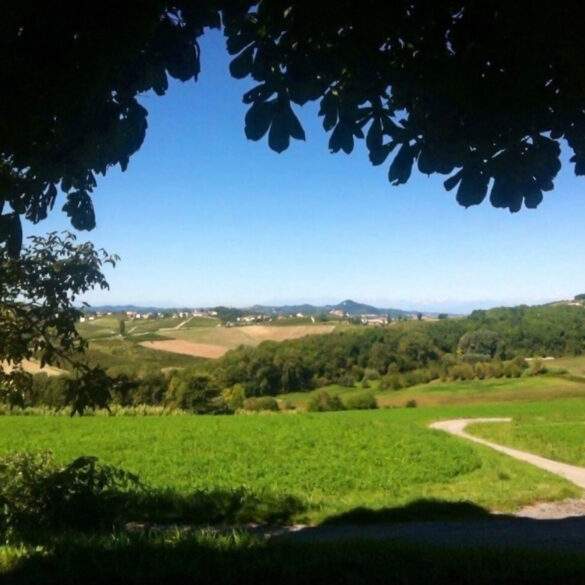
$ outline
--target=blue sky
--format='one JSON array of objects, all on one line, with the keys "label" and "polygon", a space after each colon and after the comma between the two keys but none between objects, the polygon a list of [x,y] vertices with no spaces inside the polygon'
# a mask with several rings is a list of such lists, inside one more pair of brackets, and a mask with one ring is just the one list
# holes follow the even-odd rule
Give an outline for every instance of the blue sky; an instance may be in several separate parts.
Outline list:
[{"label": "blue sky", "polygon": [[[246,140],[243,129],[246,109],[240,98],[252,83],[230,79],[222,37],[217,33],[207,33],[202,40],[202,73],[197,83],[172,83],[166,97],[144,96],[142,102],[149,111],[149,128],[143,148],[134,155],[125,174],[113,168],[105,178],[99,178],[94,200],[99,225],[93,232],[79,234],[79,239],[90,239],[123,259],[114,270],[106,270],[111,291],[95,291],[85,297],[92,305],[132,303],[142,305],[173,306],[250,305],[256,303],[337,302],[348,298],[387,307],[458,311],[503,304],[536,304],[585,292],[585,275],[582,270],[585,246],[583,180],[575,178],[565,156],[562,172],[538,209],[512,214],[485,204],[465,210],[442,188],[443,177],[428,177],[415,173],[407,185],[393,188],[387,181],[387,166],[372,167],[361,143],[351,155],[329,153],[315,104],[298,111],[307,135],[307,142],[294,141],[288,150],[279,155],[270,150],[265,140],[256,143]],[[58,204],[49,219],[29,229],[28,234],[70,228]]]}]

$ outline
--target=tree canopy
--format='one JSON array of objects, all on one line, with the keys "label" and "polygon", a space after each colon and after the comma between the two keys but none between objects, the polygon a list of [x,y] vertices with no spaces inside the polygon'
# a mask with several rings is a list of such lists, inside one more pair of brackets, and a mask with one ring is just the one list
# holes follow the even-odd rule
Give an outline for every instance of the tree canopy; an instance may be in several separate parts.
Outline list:
[{"label": "tree canopy", "polygon": [[585,50],[581,25],[585,16],[585,4],[575,1],[548,3],[544,9],[535,3],[471,0],[428,2],[420,0],[344,0],[330,4],[300,0],[146,0],[140,3],[83,3],[72,10],[66,4],[23,2],[5,8],[0,26],[0,71],[5,89],[0,100],[0,238],[14,256],[21,247],[20,215],[36,223],[46,217],[61,190],[67,198],[63,208],[76,229],[91,229],[96,225],[91,195],[97,184],[96,176],[119,164],[123,171],[146,137],[147,112],[137,98],[149,90],[160,96],[167,92],[169,76],[182,81],[197,80],[201,57],[197,40],[207,28],[223,28],[229,53],[234,56],[229,69],[233,78],[252,78],[256,85],[242,97],[249,106],[244,127],[247,138],[258,141],[267,135],[269,148],[282,153],[293,139],[304,139],[304,131],[292,107],[318,100],[325,131],[330,132],[329,150],[351,154],[355,140],[364,139],[372,165],[387,164],[389,181],[395,186],[408,182],[414,168],[424,174],[445,174],[445,189],[455,191],[457,201],[464,206],[479,204],[488,196],[493,206],[515,210],[537,207],[560,169],[560,140],[564,140],[572,151],[575,175],[585,174],[585,79],[581,71]]}]

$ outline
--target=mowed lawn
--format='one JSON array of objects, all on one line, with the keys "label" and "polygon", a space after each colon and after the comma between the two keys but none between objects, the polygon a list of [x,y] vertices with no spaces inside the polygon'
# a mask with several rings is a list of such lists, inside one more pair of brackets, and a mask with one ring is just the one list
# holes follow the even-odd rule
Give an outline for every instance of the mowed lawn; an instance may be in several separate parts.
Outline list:
[{"label": "mowed lawn", "polygon": [[245,490],[261,495],[292,496],[304,504],[291,521],[318,522],[361,507],[377,510],[402,506],[416,500],[433,498],[453,502],[467,501],[491,510],[510,511],[533,502],[579,496],[580,490],[566,481],[485,448],[428,428],[429,421],[464,416],[542,416],[544,412],[579,412],[585,417],[585,400],[549,401],[547,411],[539,404],[512,404],[416,409],[391,409],[375,411],[207,417],[202,416],[134,417],[0,417],[0,454],[16,451],[51,449],[62,463],[82,454],[96,455],[102,460],[136,473],[153,488],[168,488],[180,495],[188,495],[198,490]]}]

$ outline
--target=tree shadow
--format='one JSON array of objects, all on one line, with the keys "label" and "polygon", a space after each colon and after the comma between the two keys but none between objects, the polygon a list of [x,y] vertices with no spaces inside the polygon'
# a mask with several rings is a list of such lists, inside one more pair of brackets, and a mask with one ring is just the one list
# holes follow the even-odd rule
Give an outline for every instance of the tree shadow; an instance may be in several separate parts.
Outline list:
[{"label": "tree shadow", "polygon": [[197,491],[187,495],[179,494],[172,490],[149,490],[142,493],[132,493],[123,505],[123,518],[152,523],[188,523],[200,525],[236,525],[250,523],[287,524],[300,514],[307,512],[309,508],[308,504],[295,496],[270,492],[254,492],[241,488],[229,490],[221,490]]},{"label": "tree shadow", "polygon": [[489,510],[470,502],[452,502],[435,499],[420,499],[402,506],[379,509],[372,509],[364,507],[358,507],[354,509],[326,519],[321,523],[322,525],[345,524],[377,524],[420,521],[441,521],[470,519],[477,520],[484,520],[496,518]]},{"label": "tree shadow", "polygon": [[[114,507],[118,524],[114,530],[58,531],[38,533],[35,546],[8,565],[0,558],[0,582],[13,585],[30,584],[125,583],[146,585],[157,583],[299,583],[426,583],[430,585],[491,583],[508,584],[582,583],[585,575],[585,556],[582,549],[582,535],[585,531],[585,518],[544,521],[493,515],[487,510],[472,503],[420,500],[399,507],[377,510],[358,508],[326,519],[321,525],[301,528],[282,526],[308,510],[307,505],[295,497],[270,493],[259,494],[240,489],[197,492],[184,496],[172,491],[147,491],[122,494]],[[133,518],[138,529],[133,533],[123,521]],[[247,522],[271,522],[271,527],[251,525]]]}]

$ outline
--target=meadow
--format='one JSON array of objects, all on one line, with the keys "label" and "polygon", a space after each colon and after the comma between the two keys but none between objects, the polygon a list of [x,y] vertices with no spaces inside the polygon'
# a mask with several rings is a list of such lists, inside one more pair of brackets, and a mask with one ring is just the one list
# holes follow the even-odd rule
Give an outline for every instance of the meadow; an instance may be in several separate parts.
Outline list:
[{"label": "meadow", "polygon": [[[584,383],[558,375],[437,383],[380,393],[377,380],[370,383],[379,403],[392,406],[372,411],[305,413],[300,410],[310,393],[287,394],[286,398],[297,405],[297,411],[268,414],[217,416],[0,416],[0,457],[17,451],[52,450],[57,461],[64,464],[81,455],[97,455],[101,461],[137,473],[148,489],[137,493],[129,508],[132,519],[159,522],[238,524],[252,522],[320,524],[464,519],[498,521],[487,512],[512,512],[528,504],[582,496],[580,489],[560,478],[476,444],[427,428],[431,421],[463,417],[512,416],[513,424],[470,425],[471,432],[575,463],[585,464],[579,452],[585,420]],[[585,572],[585,555],[578,552],[425,544],[390,541],[295,542],[251,537],[236,530],[225,534],[174,531],[133,535],[109,527],[107,533],[60,532],[0,546],[0,579],[4,583],[96,583],[111,580],[138,584],[162,582],[172,574],[174,582],[238,583],[242,581],[292,583],[454,583],[582,583]],[[347,396],[364,390],[329,386],[330,393]],[[407,400],[415,400],[418,408],[402,408]],[[546,452],[545,445],[556,445],[557,451]]]},{"label": "meadow", "polygon": [[[88,417],[71,419],[67,417],[0,416],[1,454],[51,449],[58,460],[64,463],[83,454],[97,455],[101,461],[121,467],[136,474],[153,489],[170,491],[180,498],[198,492],[245,492],[280,506],[284,501],[295,502],[287,521],[316,523],[351,513],[358,509],[381,510],[396,509],[420,500],[435,499],[450,502],[466,501],[482,508],[507,512],[538,501],[560,499],[579,495],[580,491],[566,481],[484,448],[426,428],[432,420],[469,416],[540,416],[563,413],[585,417],[585,399],[568,399],[543,403],[528,403],[327,413],[304,413],[226,417],[191,416],[175,417]],[[248,511],[247,520],[261,520]]]},{"label": "meadow", "polygon": [[[487,403],[526,402],[541,400],[557,400],[563,398],[585,398],[585,380],[568,379],[560,375],[552,375],[515,378],[495,378],[484,380],[475,380],[448,382],[434,381],[428,384],[422,384],[399,390],[379,390],[379,382],[375,380],[369,382],[369,391],[373,392],[380,407],[389,408],[401,408],[413,402],[419,407],[466,405]],[[310,400],[320,389],[309,392],[298,392],[281,395],[280,400],[282,406],[286,403],[293,404],[296,408],[305,409]],[[335,384],[324,387],[330,394],[345,398],[365,392],[359,383],[353,389]]]},{"label": "meadow", "polygon": [[468,427],[470,432],[485,439],[505,445],[532,452],[554,460],[581,466],[585,466],[585,453],[583,449],[583,445],[585,434],[585,419],[580,412],[566,412],[561,414],[557,413],[552,413],[545,418],[538,416],[523,416],[509,423],[498,423],[493,425],[481,424],[475,424]]}]

